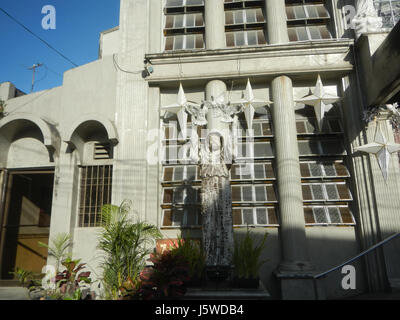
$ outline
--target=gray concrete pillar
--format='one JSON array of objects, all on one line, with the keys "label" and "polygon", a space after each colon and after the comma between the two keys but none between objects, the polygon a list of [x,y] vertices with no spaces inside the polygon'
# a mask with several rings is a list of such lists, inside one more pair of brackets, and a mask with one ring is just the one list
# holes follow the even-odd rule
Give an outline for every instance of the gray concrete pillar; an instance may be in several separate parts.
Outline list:
[{"label": "gray concrete pillar", "polygon": [[[222,94],[226,94],[227,89],[226,85],[223,81],[219,80],[213,80],[208,82],[206,86],[206,100],[211,101],[217,98]],[[217,110],[212,109],[211,108],[207,114],[208,130],[222,130],[229,129],[229,124],[221,122],[221,117]]]},{"label": "gray concrete pillar", "polygon": [[285,0],[265,0],[266,13],[267,27],[268,40],[267,40],[269,44],[277,44],[290,42],[289,41],[287,29],[287,20],[285,4]]},{"label": "gray concrete pillar", "polygon": [[282,249],[282,260],[277,272],[277,277],[281,279],[282,299],[313,299],[312,281],[309,279],[312,268],[311,264],[308,260],[304,218],[300,168],[293,95],[293,89],[291,79],[285,76],[281,76],[274,79],[271,86],[274,104],[272,108],[273,125],[274,127],[278,192],[279,196],[280,216],[280,233]]},{"label": "gray concrete pillar", "polygon": [[205,0],[205,39],[206,49],[220,49],[226,47],[225,32],[225,19],[224,4],[224,0]]}]

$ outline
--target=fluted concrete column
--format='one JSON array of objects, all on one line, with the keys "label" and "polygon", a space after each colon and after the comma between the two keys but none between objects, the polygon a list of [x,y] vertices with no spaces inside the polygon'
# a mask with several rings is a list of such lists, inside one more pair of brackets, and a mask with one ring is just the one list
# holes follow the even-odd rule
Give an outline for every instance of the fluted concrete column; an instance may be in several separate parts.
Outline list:
[{"label": "fluted concrete column", "polygon": [[282,260],[275,275],[280,279],[282,299],[315,299],[313,283],[310,277],[313,268],[308,259],[304,217],[300,167],[294,107],[293,92],[292,83],[291,79],[285,76],[280,76],[273,80],[271,86],[274,104],[272,108],[272,114],[275,138],[276,163],[280,213],[280,232],[282,251]]},{"label": "fluted concrete column", "polygon": [[224,0],[205,0],[205,37],[206,49],[218,49],[225,48],[226,44],[225,37],[225,19],[224,4]]},{"label": "fluted concrete column", "polygon": [[[226,85],[223,81],[219,80],[213,80],[208,82],[206,86],[206,101],[212,101],[212,97],[216,98],[227,91]],[[210,130],[223,130],[229,128],[229,124],[221,122],[221,117],[219,113],[214,109],[210,109],[207,114],[208,128]]]},{"label": "fluted concrete column", "polygon": [[280,206],[281,228],[282,245],[283,261],[281,267],[285,270],[303,270],[307,265],[306,237],[305,232],[305,222],[304,218],[300,168],[295,116],[294,108],[292,83],[291,79],[285,76],[281,76],[272,80],[272,88],[274,105],[272,109],[273,121],[275,136],[276,163],[278,178],[279,202]]},{"label": "fluted concrete column", "polygon": [[277,44],[290,42],[289,41],[287,29],[287,19],[285,5],[285,0],[265,0],[266,14],[267,25],[268,41],[269,44]]}]

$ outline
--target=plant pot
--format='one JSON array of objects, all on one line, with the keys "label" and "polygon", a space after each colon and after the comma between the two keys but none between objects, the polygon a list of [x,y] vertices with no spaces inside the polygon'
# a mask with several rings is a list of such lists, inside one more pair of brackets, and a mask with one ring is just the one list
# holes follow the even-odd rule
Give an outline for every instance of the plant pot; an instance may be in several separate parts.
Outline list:
[{"label": "plant pot", "polygon": [[201,287],[203,282],[202,278],[198,277],[190,279],[186,282],[185,283],[186,287]]},{"label": "plant pot", "polygon": [[258,289],[259,287],[259,281],[260,281],[259,277],[255,278],[241,278],[235,277],[233,280],[233,286],[234,288],[249,289]]}]

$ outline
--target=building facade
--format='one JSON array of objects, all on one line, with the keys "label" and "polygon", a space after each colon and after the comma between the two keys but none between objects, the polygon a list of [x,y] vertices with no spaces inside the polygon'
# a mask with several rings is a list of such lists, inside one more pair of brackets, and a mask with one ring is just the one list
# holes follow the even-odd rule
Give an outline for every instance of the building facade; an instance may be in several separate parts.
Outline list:
[{"label": "building facade", "polygon": [[[396,44],[400,35],[398,20],[400,1],[376,1],[377,13],[384,17],[384,28],[356,36],[351,26],[354,1],[262,0],[121,0],[120,27],[101,33],[99,60],[65,72],[63,86],[19,97],[12,83],[0,84],[0,98],[7,103],[7,116],[0,120],[0,156],[1,278],[6,279],[14,266],[27,266],[38,269],[46,263],[47,254],[33,245],[39,240],[43,242],[63,231],[73,235],[73,255],[82,259],[100,277],[98,266],[101,258],[96,248],[102,205],[130,200],[136,216],[158,226],[166,239],[175,239],[180,233],[201,238],[200,181],[198,166],[190,160],[190,141],[193,134],[201,130],[188,115],[185,130],[178,114],[161,108],[176,103],[181,85],[188,100],[197,102],[223,96],[230,101],[241,100],[250,87],[256,99],[272,102],[256,108],[250,123],[244,114],[238,115],[237,158],[230,171],[234,232],[239,236],[251,226],[254,237],[261,238],[267,231],[268,239],[262,258],[267,260],[260,273],[262,282],[274,298],[315,298],[311,276],[334,267],[400,230],[400,179],[397,153],[392,153],[386,180],[374,156],[357,152],[356,148],[374,141],[378,126],[390,143],[394,141],[395,135],[389,120],[382,118],[366,123],[362,116],[368,107],[396,103],[399,99],[399,56]],[[399,288],[400,277],[400,243],[394,240],[352,264],[356,271],[356,289],[346,290],[342,287],[343,274],[339,270],[318,281],[319,296],[333,298]],[[318,107],[304,100],[306,96],[322,94],[321,89],[327,96],[318,96]]]}]

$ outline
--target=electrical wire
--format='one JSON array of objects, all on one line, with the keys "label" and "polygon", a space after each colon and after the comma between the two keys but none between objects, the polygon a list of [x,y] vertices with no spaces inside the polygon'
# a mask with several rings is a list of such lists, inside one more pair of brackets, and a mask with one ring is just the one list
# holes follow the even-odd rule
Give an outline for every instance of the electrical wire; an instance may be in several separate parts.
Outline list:
[{"label": "electrical wire", "polygon": [[116,54],[113,54],[113,62],[115,67],[119,70],[126,73],[133,74],[140,74],[144,71],[143,70],[139,71],[131,71],[125,70],[121,68],[116,60],[116,57],[115,59]]},{"label": "electrical wire", "polygon": [[63,58],[69,62],[76,67],[78,67],[78,65],[76,64],[67,57],[62,53],[51,45],[46,41],[37,35],[27,27],[3,9],[0,6],[0,11],[1,11],[11,19],[23,28],[28,32],[38,39],[51,49],[54,51]]}]

